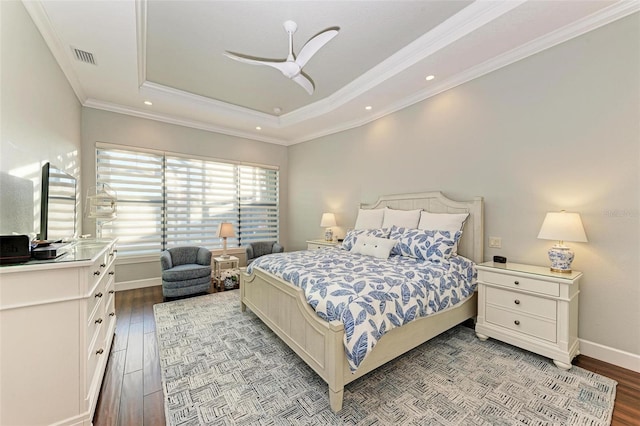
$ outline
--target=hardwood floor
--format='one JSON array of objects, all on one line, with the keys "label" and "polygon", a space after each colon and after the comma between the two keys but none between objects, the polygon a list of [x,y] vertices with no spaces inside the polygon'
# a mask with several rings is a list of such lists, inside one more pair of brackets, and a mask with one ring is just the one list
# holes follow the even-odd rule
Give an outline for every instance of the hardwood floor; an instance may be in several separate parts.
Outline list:
[{"label": "hardwood floor", "polygon": [[[153,312],[153,305],[163,302],[161,286],[117,292],[115,301],[117,318],[116,332],[94,418],[94,426],[113,425],[165,425],[164,403]],[[580,355],[574,360],[574,364],[583,368],[611,378],[618,382],[612,425],[640,425],[640,373],[621,368],[595,359]]]}]

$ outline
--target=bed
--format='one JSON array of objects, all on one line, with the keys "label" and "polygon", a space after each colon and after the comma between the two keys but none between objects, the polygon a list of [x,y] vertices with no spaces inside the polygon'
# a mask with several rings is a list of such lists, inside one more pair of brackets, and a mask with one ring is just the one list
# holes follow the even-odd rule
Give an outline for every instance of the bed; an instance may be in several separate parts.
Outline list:
[{"label": "bed", "polygon": [[[389,331],[381,337],[369,355],[360,363],[354,372],[345,352],[345,324],[336,320],[327,321],[321,318],[307,302],[304,291],[273,274],[256,267],[250,274],[243,270],[240,276],[241,310],[249,308],[294,351],[328,384],[330,407],[335,412],[341,410],[345,385],[456,325],[476,315],[477,302],[475,293],[457,305],[435,314],[420,318]],[[457,245],[457,253],[477,263],[483,262],[483,199],[479,197],[466,201],[453,201],[439,192],[411,194],[399,194],[380,197],[373,205],[361,205],[361,209],[382,209],[386,207],[399,210],[421,209],[433,213],[468,213],[462,236]]]}]

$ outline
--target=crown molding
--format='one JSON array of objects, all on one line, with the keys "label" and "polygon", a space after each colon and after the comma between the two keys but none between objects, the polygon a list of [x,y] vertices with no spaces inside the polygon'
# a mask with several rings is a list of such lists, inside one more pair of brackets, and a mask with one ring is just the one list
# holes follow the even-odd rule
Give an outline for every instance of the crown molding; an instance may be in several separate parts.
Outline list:
[{"label": "crown molding", "polygon": [[172,115],[161,114],[138,109],[113,103],[105,102],[89,98],[82,106],[97,109],[162,122],[212,132],[240,138],[280,145],[288,145],[289,142],[281,139],[260,135],[253,133],[240,131],[235,129],[219,126],[204,122],[176,117]]},{"label": "crown molding", "polygon": [[81,104],[86,101],[87,98],[78,78],[71,65],[70,50],[70,46],[65,46],[60,42],[60,38],[52,25],[49,17],[40,1],[31,1],[23,0],[22,3],[39,31],[70,85],[76,96]]},{"label": "crown molding", "polygon": [[422,36],[400,50],[353,81],[324,99],[286,114],[280,117],[283,126],[289,126],[330,112],[360,96],[436,52],[519,6],[527,0],[515,0],[502,2],[488,1],[481,1],[475,2],[465,8]]},{"label": "crown molding", "polygon": [[291,141],[290,145],[305,142],[364,125],[420,102],[448,90],[519,61],[530,56],[601,27],[636,12],[640,11],[640,2],[623,0],[571,24],[540,37],[525,44],[468,69],[449,78],[432,87],[425,89],[391,104],[374,114],[313,133]]},{"label": "crown molding", "polygon": [[196,108],[207,108],[210,113],[221,115],[233,116],[240,120],[252,119],[252,123],[267,125],[271,127],[277,128],[281,127],[279,118],[275,116],[251,109],[231,104],[188,92],[173,88],[160,84],[148,81],[144,81],[139,90],[157,98],[168,98],[186,103]]},{"label": "crown molding", "polygon": [[147,39],[147,0],[136,0],[135,3],[136,25],[137,58],[138,72],[138,87],[142,86],[146,79],[146,67],[147,45],[146,41]]}]

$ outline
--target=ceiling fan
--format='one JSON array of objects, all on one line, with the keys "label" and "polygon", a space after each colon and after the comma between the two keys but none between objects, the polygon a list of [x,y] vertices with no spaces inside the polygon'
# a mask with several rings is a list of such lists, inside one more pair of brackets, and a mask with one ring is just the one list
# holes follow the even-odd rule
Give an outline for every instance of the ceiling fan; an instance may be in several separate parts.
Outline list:
[{"label": "ceiling fan", "polygon": [[301,86],[311,95],[314,91],[314,85],[308,76],[302,73],[301,70],[314,54],[339,33],[337,27],[328,29],[311,38],[302,48],[297,56],[293,55],[292,37],[297,29],[297,24],[289,19],[283,25],[285,30],[289,36],[289,53],[286,60],[274,60],[270,59],[256,58],[227,51],[224,55],[232,59],[237,61],[254,65],[263,65],[272,67],[278,69],[286,77],[292,80]]}]

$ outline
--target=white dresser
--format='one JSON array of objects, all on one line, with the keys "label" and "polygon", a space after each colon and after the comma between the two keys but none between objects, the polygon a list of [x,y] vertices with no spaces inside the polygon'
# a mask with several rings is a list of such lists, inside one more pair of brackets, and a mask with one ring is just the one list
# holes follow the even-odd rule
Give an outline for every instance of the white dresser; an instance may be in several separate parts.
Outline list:
[{"label": "white dresser", "polygon": [[491,337],[539,354],[551,358],[558,367],[564,369],[571,369],[571,360],[579,353],[578,324],[579,281],[583,273],[575,271],[568,273],[552,273],[549,268],[522,264],[486,262],[478,265],[478,314],[475,334],[482,340]]},{"label": "white dresser", "polygon": [[115,240],[81,240],[70,245],[67,253],[53,261],[32,261],[24,264],[0,267],[0,425],[45,425],[52,424],[77,425],[91,425],[114,333],[116,320],[114,302],[115,292],[114,281]]}]

